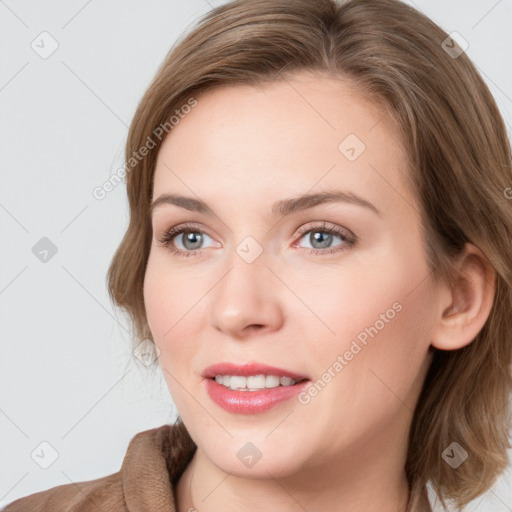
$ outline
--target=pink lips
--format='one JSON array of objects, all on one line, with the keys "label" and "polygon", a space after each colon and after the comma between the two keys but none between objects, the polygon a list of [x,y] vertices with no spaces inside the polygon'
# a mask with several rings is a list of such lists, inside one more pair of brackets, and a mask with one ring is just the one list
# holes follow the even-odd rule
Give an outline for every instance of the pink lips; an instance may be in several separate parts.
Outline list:
[{"label": "pink lips", "polygon": [[[202,374],[209,397],[218,405],[229,412],[241,414],[256,414],[269,410],[278,404],[291,398],[301,392],[310,381],[308,377],[285,369],[256,363],[250,363],[242,365],[236,365],[232,363],[219,363],[206,368]],[[262,374],[267,375],[286,376],[298,381],[293,385],[262,389],[257,391],[240,391],[230,389],[214,380],[216,375],[236,375],[245,376]]]}]

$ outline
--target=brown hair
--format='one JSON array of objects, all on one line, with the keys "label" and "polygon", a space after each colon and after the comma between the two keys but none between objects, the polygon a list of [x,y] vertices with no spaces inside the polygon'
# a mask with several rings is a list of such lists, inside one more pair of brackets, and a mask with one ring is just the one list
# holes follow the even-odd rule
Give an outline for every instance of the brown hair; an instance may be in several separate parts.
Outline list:
[{"label": "brown hair", "polygon": [[[397,0],[238,0],[219,6],[203,17],[189,34],[181,38],[171,49],[138,106],[129,131],[125,155],[132,168],[126,177],[131,221],[108,271],[109,293],[115,304],[127,312],[132,322],[135,345],[151,337],[145,314],[143,283],[152,235],[149,213],[157,151],[165,137],[156,136],[176,111],[208,89],[236,84],[263,84],[289,77],[302,70],[350,80],[362,94],[385,107],[402,138],[410,162],[408,180],[421,205],[423,238],[432,279],[445,279],[452,284],[455,274],[454,260],[468,241],[480,248],[497,274],[493,307],[483,329],[469,345],[455,351],[436,350],[412,420],[406,466],[413,510],[429,480],[444,507],[450,499],[460,508],[489,489],[507,465],[510,421],[512,302],[511,250],[512,210],[505,193],[512,181],[511,149],[502,118],[490,91],[465,53],[458,55],[446,51],[453,45],[446,32],[420,12]],[[441,453],[456,440],[470,455],[455,471],[442,459]],[[133,155],[151,140],[154,144],[144,158],[133,160]]]}]

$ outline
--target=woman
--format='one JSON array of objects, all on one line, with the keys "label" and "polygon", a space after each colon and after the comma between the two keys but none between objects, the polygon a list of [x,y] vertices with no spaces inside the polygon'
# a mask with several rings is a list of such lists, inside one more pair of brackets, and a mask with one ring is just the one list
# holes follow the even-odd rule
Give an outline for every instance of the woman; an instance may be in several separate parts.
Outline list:
[{"label": "woman", "polygon": [[448,501],[461,508],[488,489],[507,465],[512,320],[511,209],[511,151],[502,119],[490,92],[456,41],[418,11],[395,0],[239,0],[214,9],[172,49],[143,98],[131,124],[125,151],[130,223],[109,270],[109,289],[114,302],[132,316],[136,346],[148,339],[180,415],[177,423],[142,432],[133,438],[119,472],[96,480],[61,486],[17,500],[4,510],[103,510],[227,511],[232,510],[429,511],[426,483],[430,483],[444,506]]}]

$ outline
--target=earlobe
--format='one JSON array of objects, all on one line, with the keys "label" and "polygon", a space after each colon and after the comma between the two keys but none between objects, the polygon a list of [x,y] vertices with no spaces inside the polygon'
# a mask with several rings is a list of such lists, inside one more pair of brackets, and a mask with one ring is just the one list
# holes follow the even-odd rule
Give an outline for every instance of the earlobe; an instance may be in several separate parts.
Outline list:
[{"label": "earlobe", "polygon": [[463,254],[459,260],[458,267],[460,272],[451,289],[446,288],[440,296],[444,302],[440,303],[438,322],[432,337],[432,346],[441,350],[455,350],[463,347],[471,343],[481,330],[488,318],[494,301],[496,273],[481,250],[472,244],[467,243]]}]

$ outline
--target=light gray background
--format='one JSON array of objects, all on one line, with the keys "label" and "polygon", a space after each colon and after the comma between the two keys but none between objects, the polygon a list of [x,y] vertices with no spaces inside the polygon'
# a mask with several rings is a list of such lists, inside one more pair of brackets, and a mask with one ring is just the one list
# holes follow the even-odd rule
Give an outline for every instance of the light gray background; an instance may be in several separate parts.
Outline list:
[{"label": "light gray background", "polygon": [[[161,374],[154,377],[130,353],[126,319],[112,309],[106,290],[105,273],[128,222],[128,208],[123,184],[99,201],[91,193],[123,164],[123,147],[132,115],[139,100],[171,45],[199,16],[221,3],[202,0],[174,1],[64,0],[0,2],[0,148],[2,249],[0,253],[1,354],[0,361],[0,507],[26,495],[58,485],[98,478],[119,470],[128,442],[138,432],[173,421],[176,412]],[[512,119],[512,2],[508,0],[418,0],[410,2],[449,32],[457,31],[470,43],[467,52],[479,68],[496,99],[509,127]],[[512,472],[510,468],[491,491],[467,508],[472,511],[512,511]],[[58,451],[58,459],[47,469],[40,468],[30,455],[44,440]],[[44,60],[30,46],[43,30],[49,32],[59,45],[52,55]],[[57,245],[58,253],[45,264],[35,257],[31,248],[44,236]]]}]

